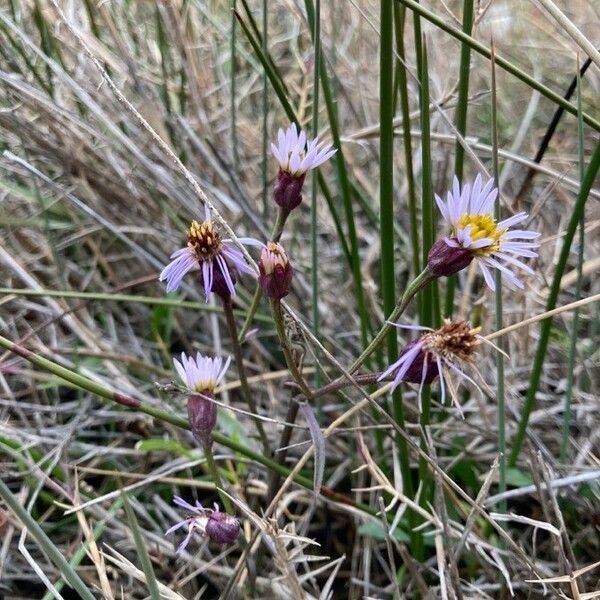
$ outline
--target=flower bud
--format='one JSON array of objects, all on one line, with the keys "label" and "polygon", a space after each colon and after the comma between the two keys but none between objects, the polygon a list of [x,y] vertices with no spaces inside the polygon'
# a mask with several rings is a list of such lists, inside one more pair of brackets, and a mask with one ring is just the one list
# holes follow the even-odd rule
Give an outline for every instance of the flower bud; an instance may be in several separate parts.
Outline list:
[{"label": "flower bud", "polygon": [[259,283],[265,296],[276,300],[280,300],[288,294],[293,276],[293,269],[282,246],[279,243],[269,242],[266,247],[262,249],[259,265]]},{"label": "flower bud", "polygon": [[[223,302],[229,302],[231,299],[231,290],[233,289],[228,286],[225,276],[223,273],[221,265],[215,264],[213,271],[213,278],[210,291],[218,295]],[[236,281],[236,277],[233,269],[230,268],[226,261],[224,261],[227,267],[227,270],[232,283],[235,285]]]},{"label": "flower bud", "polygon": [[211,433],[216,424],[217,416],[217,405],[211,399],[213,394],[207,390],[199,394],[194,394],[189,396],[187,405],[188,411],[188,416],[192,432],[197,441],[203,445],[212,445],[212,439]]},{"label": "flower bud", "polygon": [[230,544],[236,541],[239,535],[240,529],[240,523],[235,517],[219,511],[214,511],[209,514],[206,526],[206,533],[211,540],[220,544]]},{"label": "flower bud", "polygon": [[448,244],[454,240],[441,239],[434,243],[429,252],[428,257],[427,267],[430,273],[437,277],[450,276],[464,269],[470,264],[474,257],[473,252],[457,245],[456,247]]},{"label": "flower bud", "polygon": [[283,209],[289,212],[298,206],[302,201],[302,190],[305,177],[305,172],[300,175],[295,175],[285,170],[280,169],[277,178],[277,183],[275,187],[274,196],[275,202]]}]

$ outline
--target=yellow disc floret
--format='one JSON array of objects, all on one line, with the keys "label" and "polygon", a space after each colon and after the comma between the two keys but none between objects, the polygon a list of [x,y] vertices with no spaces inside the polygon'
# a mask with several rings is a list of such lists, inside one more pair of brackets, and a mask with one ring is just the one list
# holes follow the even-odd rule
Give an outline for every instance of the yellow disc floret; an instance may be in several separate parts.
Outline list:
[{"label": "yellow disc floret", "polygon": [[211,261],[221,251],[222,243],[222,239],[218,231],[214,230],[211,222],[207,221],[200,223],[194,220],[192,222],[187,235],[188,245],[194,252],[198,261]]},{"label": "yellow disc floret", "polygon": [[500,241],[505,231],[498,228],[496,222],[492,216],[488,214],[467,214],[462,215],[457,224],[456,229],[463,229],[470,225],[470,238],[474,241],[486,238],[494,240],[490,245],[483,248],[474,249],[473,253],[479,255],[489,255],[500,249]]}]

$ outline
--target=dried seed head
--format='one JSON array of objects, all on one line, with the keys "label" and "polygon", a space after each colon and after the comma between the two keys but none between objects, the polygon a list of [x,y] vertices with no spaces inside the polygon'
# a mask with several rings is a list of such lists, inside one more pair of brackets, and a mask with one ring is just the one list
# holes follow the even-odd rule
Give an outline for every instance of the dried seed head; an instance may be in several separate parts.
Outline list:
[{"label": "dried seed head", "polygon": [[269,242],[262,251],[259,263],[259,283],[266,297],[279,300],[288,294],[293,276],[293,269],[282,246],[279,243]]},{"label": "dried seed head", "polygon": [[481,342],[477,335],[481,328],[471,328],[469,323],[465,321],[457,321],[445,320],[445,323],[439,329],[432,331],[426,333],[420,338],[423,346],[423,350],[452,361],[458,360],[459,361],[469,363],[473,362],[476,348]]}]

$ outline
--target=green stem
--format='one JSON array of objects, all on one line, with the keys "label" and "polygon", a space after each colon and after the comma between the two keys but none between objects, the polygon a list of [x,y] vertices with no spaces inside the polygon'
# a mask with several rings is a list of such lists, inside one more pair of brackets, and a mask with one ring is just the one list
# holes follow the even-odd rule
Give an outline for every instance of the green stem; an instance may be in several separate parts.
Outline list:
[{"label": "green stem", "polygon": [[[464,43],[468,44],[475,52],[489,59],[491,58],[491,50],[476,40],[472,37],[449,25],[441,18],[431,11],[423,7],[414,0],[396,0],[414,11],[450,35]],[[531,88],[536,90],[544,96],[565,109],[568,112],[577,116],[577,108],[561,96],[526,73],[508,61],[496,55],[495,60],[496,64],[525,83]],[[584,122],[595,130],[600,132],[600,123],[584,112],[583,117]]]},{"label": "green stem", "polygon": [[[596,176],[600,167],[600,143],[598,143],[585,172],[579,193],[574,205],[569,222],[566,229],[561,250],[558,261],[554,269],[554,276],[550,289],[546,306],[546,312],[555,308],[560,290],[560,284],[570,253],[570,249],[575,233],[584,214],[585,205]],[[518,458],[526,433],[531,412],[535,404],[536,395],[540,382],[551,331],[552,318],[548,318],[543,321],[526,397],[519,426],[514,438],[508,466],[514,466]]]},{"label": "green stem", "polygon": [[297,365],[286,334],[281,302],[278,300],[271,300],[271,308],[280,344],[290,373],[307,400],[313,399],[313,393],[307,383]]},{"label": "green stem", "polygon": [[221,501],[226,512],[230,514],[235,514],[233,506],[228,496],[223,492],[224,488],[222,480],[217,466],[215,462],[211,443],[202,444],[202,445],[208,469]]},{"label": "green stem", "polygon": [[264,453],[270,455],[270,447],[268,439],[261,420],[259,416],[258,408],[253,395],[248,384],[246,373],[243,361],[243,356],[238,336],[236,323],[231,300],[223,300],[223,309],[233,348],[234,356],[239,377],[242,394],[253,416],[263,447]]},{"label": "green stem", "polygon": [[357,359],[353,363],[348,370],[350,374],[356,371],[373,353],[382,343],[391,327],[388,321],[395,321],[401,316],[414,296],[429,283],[436,278],[425,268],[409,285],[406,289],[402,297],[388,317],[375,337]]}]

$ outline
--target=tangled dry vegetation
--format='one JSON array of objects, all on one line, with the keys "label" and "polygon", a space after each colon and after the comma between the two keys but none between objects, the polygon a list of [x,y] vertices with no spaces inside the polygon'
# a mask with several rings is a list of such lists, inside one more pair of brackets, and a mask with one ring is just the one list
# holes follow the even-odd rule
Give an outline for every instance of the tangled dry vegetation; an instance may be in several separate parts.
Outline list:
[{"label": "tangled dry vegetation", "polygon": [[[426,448],[433,501],[423,506],[403,493],[393,429],[367,408],[351,411],[361,399],[355,391],[323,397],[317,413],[327,438],[325,486],[373,509],[371,515],[348,503],[324,497],[282,478],[277,501],[267,513],[270,470],[247,455],[217,443],[214,449],[250,547],[220,547],[199,538],[176,557],[177,539],[163,533],[183,515],[170,503],[175,493],[210,505],[217,499],[200,451],[188,431],[109,402],[7,352],[0,356],[0,459],[2,478],[67,559],[77,559],[77,572],[98,598],[146,598],[149,594],[138,541],[144,540],[162,598],[360,598],[421,597],[461,598],[538,597],[563,591],[572,597],[599,589],[598,571],[576,572],[599,557],[598,304],[589,303],[580,311],[566,461],[560,459],[572,310],[556,315],[527,439],[516,466],[507,471],[508,494],[498,497],[496,373],[494,349],[484,347],[476,365],[489,387],[485,394],[465,393],[461,411],[434,403]],[[156,278],[173,250],[180,247],[189,221],[204,213],[199,196],[131,108],[172,148],[236,234],[267,240],[276,213],[269,198],[276,168],[268,159],[266,194],[263,187],[262,65],[238,24],[234,107],[231,103],[230,16],[228,2],[203,0],[148,3],[10,0],[0,10],[0,211],[1,335],[93,381],[170,413],[185,415],[185,399],[173,385],[172,356],[186,350],[221,355],[232,353],[218,308],[204,304],[202,289],[190,282],[170,301]],[[498,68],[497,105],[504,210],[530,212],[530,225],[543,233],[539,259],[525,289],[504,294],[505,326],[543,313],[561,244],[579,186],[577,120],[565,114],[540,165],[532,161],[557,106],[511,75]],[[363,201],[353,205],[365,302],[375,328],[385,320],[379,292],[378,173],[378,3],[335,1],[322,4],[322,45],[340,117],[339,122],[348,172]],[[533,2],[477,2],[474,36],[487,46],[493,31],[499,53],[562,96],[576,72],[577,44]],[[322,342],[342,365],[349,365],[362,349],[353,282],[328,203],[318,196],[319,304]],[[460,44],[423,19],[429,54],[433,186],[440,193],[447,189],[453,169]],[[61,581],[60,572],[9,506],[0,502],[0,598],[80,597]],[[312,96],[313,48],[303,2],[270,0],[268,48],[302,124],[310,122]],[[293,390],[265,303],[243,348],[252,390],[272,446],[276,447]],[[397,118],[396,189],[396,271],[399,291],[412,274],[403,130],[412,131],[415,177],[422,171],[417,81],[409,74],[410,125]],[[519,421],[539,334],[539,322],[506,335],[506,424],[509,447]],[[586,206],[582,276],[578,278],[576,244],[561,282],[558,307],[574,301],[579,278],[582,299],[598,294],[600,186],[595,185]],[[297,273],[288,304],[310,326],[312,301],[310,212],[307,201],[294,215],[282,238]],[[489,168],[492,154],[489,59],[472,55],[467,136],[468,146]],[[462,280],[455,311],[490,332],[495,329],[493,296],[472,273]],[[260,454],[254,423],[244,412],[221,409],[217,429],[243,447]],[[580,1],[561,4],[589,40],[600,40],[599,6]],[[313,379],[317,360],[322,361],[321,379],[340,374],[300,332],[295,339],[306,376]],[[592,63],[582,83],[582,109],[598,120],[599,70]],[[419,445],[417,388],[406,387],[404,397],[408,434]],[[417,560],[405,514],[407,507],[417,507],[424,539],[423,560]],[[287,462],[292,468],[311,445],[304,420],[298,420]],[[268,85],[268,138],[290,121]],[[460,28],[461,2],[424,2],[451,26]],[[241,325],[255,289],[250,277],[239,284],[236,306]],[[338,181],[331,163],[322,169],[346,232]],[[231,372],[221,402],[244,411],[237,379]],[[405,44],[410,73],[415,67],[411,10],[407,12]],[[598,133],[585,126],[584,151],[588,159],[598,142]],[[127,490],[135,521],[125,512],[121,490]],[[130,106],[120,100],[99,69],[109,76]],[[400,526],[391,536],[383,508]],[[258,27],[261,19],[259,2],[249,3]],[[324,138],[330,133],[324,104],[321,121]],[[573,581],[530,582],[575,574]],[[251,23],[242,1],[237,3],[242,21]],[[467,153],[466,174],[478,171]]]}]

